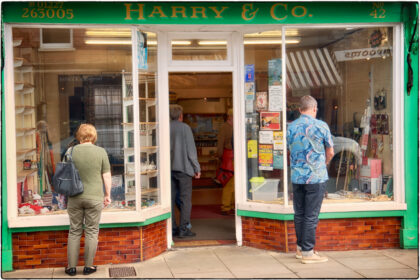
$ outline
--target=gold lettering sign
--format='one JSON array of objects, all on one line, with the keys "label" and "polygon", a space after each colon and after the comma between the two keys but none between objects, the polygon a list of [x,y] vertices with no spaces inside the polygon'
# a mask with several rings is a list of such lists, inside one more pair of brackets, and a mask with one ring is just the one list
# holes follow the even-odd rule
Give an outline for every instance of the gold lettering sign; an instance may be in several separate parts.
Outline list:
[{"label": "gold lettering sign", "polygon": [[138,20],[143,20],[145,19],[143,14],[143,10],[144,4],[136,4],[138,5],[138,9],[131,9],[132,4],[125,4],[126,8],[126,16],[125,20],[131,20],[131,12],[138,12]]},{"label": "gold lettering sign", "polygon": [[[286,4],[279,3],[272,6],[270,12],[272,18],[276,20],[283,20],[287,18],[287,13],[286,15],[287,9],[287,4]],[[280,6],[283,8],[284,16],[282,17],[278,17],[276,14],[276,9],[279,5]]]},{"label": "gold lettering sign", "polygon": [[295,17],[304,17],[307,13],[307,9],[303,6],[295,6],[292,10],[292,15]]},{"label": "gold lettering sign", "polygon": [[153,10],[149,16],[150,17],[154,17],[155,13],[156,14],[160,15],[160,18],[165,18],[167,17],[163,11],[162,12],[162,7],[160,6],[154,6]]},{"label": "gold lettering sign", "polygon": [[258,8],[254,10],[253,5],[254,4],[244,4],[242,8],[242,18],[245,20],[249,20],[253,19],[256,15],[259,9]]},{"label": "gold lettering sign", "polygon": [[191,7],[192,9],[192,14],[191,18],[198,18],[197,14],[201,14],[202,19],[203,18],[207,18],[206,14],[205,13],[205,7]]},{"label": "gold lettering sign", "polygon": [[229,7],[220,7],[222,8],[221,10],[217,10],[217,7],[209,7],[209,9],[213,10],[216,15],[215,18],[222,18],[221,14],[224,10],[228,8]]},{"label": "gold lettering sign", "polygon": [[177,14],[181,14],[183,18],[187,18],[185,11],[185,7],[181,6],[172,6],[172,16],[170,17],[175,18],[179,17],[177,15]]}]

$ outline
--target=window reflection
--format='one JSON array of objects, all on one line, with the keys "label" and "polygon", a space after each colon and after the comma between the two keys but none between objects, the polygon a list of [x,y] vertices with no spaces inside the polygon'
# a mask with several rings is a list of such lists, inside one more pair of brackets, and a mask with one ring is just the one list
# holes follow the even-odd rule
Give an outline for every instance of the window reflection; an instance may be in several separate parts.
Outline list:
[{"label": "window reflection", "polygon": [[299,29],[301,43],[294,45],[287,45],[287,121],[291,122],[299,116],[298,107],[299,97],[309,94],[318,100],[318,118],[327,122],[333,135],[335,155],[329,167],[329,178],[324,203],[335,203],[377,201],[393,200],[392,129],[392,28],[349,28],[335,29],[328,28],[324,29]]},{"label": "window reflection", "polygon": [[[61,50],[59,45],[48,51],[40,50],[41,33],[39,28],[13,28],[15,97],[16,126],[17,194],[19,215],[43,215],[64,213],[66,208],[66,198],[54,192],[54,187],[51,182],[56,162],[60,161],[68,146],[74,143],[74,135],[80,123],[90,123],[96,126],[99,139],[96,144],[106,149],[110,160],[112,171],[112,188],[111,195],[113,202],[105,211],[135,209],[125,203],[126,186],[124,179],[125,172],[123,152],[122,74],[131,71],[131,46],[123,44],[108,44],[103,41],[112,37],[131,41],[131,29],[101,30],[100,41],[93,44],[89,43],[90,39],[95,38],[94,29],[63,29],[53,29],[43,28],[44,43],[53,38],[48,34],[61,34],[67,38],[70,33],[74,48],[65,47]],[[132,91],[131,83],[128,88]]]}]

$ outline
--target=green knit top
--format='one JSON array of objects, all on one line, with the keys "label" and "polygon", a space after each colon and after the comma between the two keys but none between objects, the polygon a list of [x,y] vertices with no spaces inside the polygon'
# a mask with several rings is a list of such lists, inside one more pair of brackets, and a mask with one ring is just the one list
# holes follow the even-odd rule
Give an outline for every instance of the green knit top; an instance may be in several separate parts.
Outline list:
[{"label": "green knit top", "polygon": [[110,171],[110,165],[107,153],[104,148],[88,143],[76,145],[73,150],[72,156],[75,167],[78,169],[79,174],[84,186],[84,192],[81,194],[71,198],[84,198],[93,200],[102,201],[104,197],[102,174]]}]

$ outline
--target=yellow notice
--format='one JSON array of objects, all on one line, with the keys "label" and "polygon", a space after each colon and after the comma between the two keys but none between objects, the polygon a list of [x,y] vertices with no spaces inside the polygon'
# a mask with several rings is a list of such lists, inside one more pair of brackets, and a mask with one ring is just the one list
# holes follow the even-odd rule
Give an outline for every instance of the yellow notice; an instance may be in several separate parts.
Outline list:
[{"label": "yellow notice", "polygon": [[248,140],[248,158],[258,158],[258,144],[257,140]]}]

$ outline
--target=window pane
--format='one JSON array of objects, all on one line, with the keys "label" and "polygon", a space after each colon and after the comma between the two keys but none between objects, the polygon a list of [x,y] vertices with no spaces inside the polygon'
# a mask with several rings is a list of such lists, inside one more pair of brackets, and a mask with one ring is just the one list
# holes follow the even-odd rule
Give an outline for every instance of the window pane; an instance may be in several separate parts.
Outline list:
[{"label": "window pane", "polygon": [[283,157],[284,153],[282,113],[283,109],[282,84],[282,73],[281,40],[281,32],[275,30],[251,34],[245,34],[244,42],[245,54],[245,96],[247,151],[247,188],[248,200],[259,202],[265,202],[283,204]]},{"label": "window pane", "polygon": [[[14,52],[15,107],[17,172],[17,198],[20,215],[54,214],[64,212],[66,208],[66,198],[54,192],[52,181],[55,164],[60,161],[74,137],[75,132],[81,123],[92,123],[97,129],[97,145],[102,147],[107,151],[111,165],[113,183],[111,192],[112,204],[104,210],[111,211],[133,209],[135,205],[127,205],[126,193],[130,185],[125,182],[124,151],[122,100],[125,92],[132,92],[132,84],[123,84],[123,72],[131,73],[131,46],[122,42],[131,42],[131,29],[73,29],[74,50],[58,51],[54,50],[46,52],[40,51],[40,28],[13,28]],[[44,40],[55,37],[57,29],[43,28]],[[115,35],[122,41],[117,44],[109,43],[108,39],[115,39]]]},{"label": "window pane", "polygon": [[158,126],[157,109],[157,49],[155,44],[148,44],[148,40],[157,40],[157,34],[149,32],[148,33],[138,32],[139,42],[138,50],[140,59],[143,63],[139,64],[139,101],[140,139],[140,169],[141,174],[140,178],[141,206],[143,208],[154,206],[161,203],[160,197],[159,168]]},{"label": "window pane", "polygon": [[287,122],[291,122],[299,117],[298,104],[300,97],[308,94],[314,97],[318,103],[317,118],[324,121],[328,124],[333,135],[335,156],[328,168],[329,178],[325,203],[365,202],[370,201],[387,201],[393,199],[392,117],[392,63],[393,28],[373,27],[371,28],[345,28],[301,29],[297,30],[300,42],[296,44],[287,44]]},{"label": "window pane", "polygon": [[171,41],[172,49],[172,60],[191,60],[195,61],[218,60],[227,60],[227,39],[193,39],[177,39]]}]

